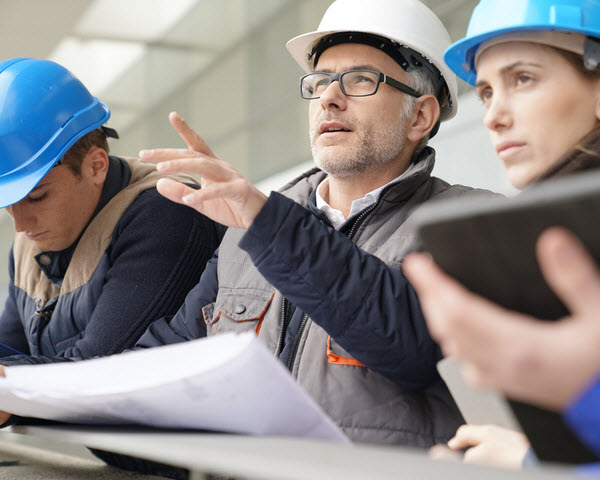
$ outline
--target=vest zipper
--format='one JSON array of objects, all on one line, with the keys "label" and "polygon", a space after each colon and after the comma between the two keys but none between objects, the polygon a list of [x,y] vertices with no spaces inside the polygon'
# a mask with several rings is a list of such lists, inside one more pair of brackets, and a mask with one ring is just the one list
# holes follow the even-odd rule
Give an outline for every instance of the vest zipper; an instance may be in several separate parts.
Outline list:
[{"label": "vest zipper", "polygon": [[360,215],[359,213],[359,215],[354,222],[349,232],[344,232],[349,239],[352,239],[359,225],[361,224],[364,217],[374,210],[378,203],[378,202],[365,209]]},{"label": "vest zipper", "polygon": [[294,341],[292,345],[292,348],[288,357],[286,367],[292,372],[293,365],[301,337],[304,329],[308,321],[308,314],[304,313],[296,336],[295,335]]},{"label": "vest zipper", "polygon": [[278,358],[283,350],[283,342],[285,334],[287,327],[286,323],[287,319],[287,312],[288,302],[284,297],[283,299],[281,311],[281,331],[278,339],[277,346],[275,351]]}]

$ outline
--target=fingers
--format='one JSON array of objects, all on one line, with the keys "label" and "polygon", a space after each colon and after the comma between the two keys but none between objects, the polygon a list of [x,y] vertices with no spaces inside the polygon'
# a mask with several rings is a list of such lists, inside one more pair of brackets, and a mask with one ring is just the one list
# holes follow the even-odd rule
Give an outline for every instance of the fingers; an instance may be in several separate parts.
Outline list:
[{"label": "fingers", "polygon": [[206,143],[187,123],[177,112],[171,112],[169,115],[169,120],[174,129],[175,129],[186,144],[191,150],[202,153],[209,156],[214,157],[215,155]]},{"label": "fingers", "polygon": [[11,418],[12,414],[4,411],[0,411],[0,425],[3,425]]},{"label": "fingers", "polygon": [[430,459],[437,460],[454,461],[461,462],[463,457],[462,453],[452,450],[445,445],[441,444],[438,444],[431,447],[428,451],[428,456]]},{"label": "fingers", "polygon": [[217,199],[234,197],[238,192],[238,190],[234,184],[228,183],[218,183],[216,184],[212,184],[202,189],[193,191],[183,198],[183,201],[188,205],[200,211],[204,202]]},{"label": "fingers", "polygon": [[186,144],[189,149],[147,149],[139,151],[139,158],[144,161],[154,163],[184,158],[204,156],[216,158],[216,157],[206,142],[175,112],[169,113],[169,120],[171,124]]},{"label": "fingers", "polygon": [[212,183],[199,190],[194,190],[182,198],[182,202],[221,224],[246,229],[250,226],[266,202],[267,197],[243,178],[238,178],[229,182],[223,183]]},{"label": "fingers", "polygon": [[182,204],[186,204],[183,200],[184,197],[191,194],[196,191],[194,189],[174,180],[165,178],[162,178],[158,180],[156,187],[158,192],[166,198],[174,202]]},{"label": "fingers", "polygon": [[487,434],[486,426],[465,424],[460,427],[453,438],[448,441],[448,447],[454,450],[459,450],[468,447],[475,446],[481,443]]},{"label": "fingers", "polygon": [[[12,414],[9,413],[4,411],[0,411],[0,425],[2,425],[8,421],[12,415]],[[0,365],[0,377],[6,377],[5,368],[3,365]]]},{"label": "fingers", "polygon": [[189,149],[164,148],[162,149],[151,149],[141,150],[138,155],[142,161],[150,163],[156,163],[190,157],[199,157],[203,155],[201,153],[189,150]]},{"label": "fingers", "polygon": [[537,253],[540,266],[546,280],[550,286],[564,303],[573,315],[583,315],[592,319],[600,308],[600,274],[594,260],[579,240],[571,233],[561,227],[553,227],[544,232],[540,237],[537,244]]},{"label": "fingers", "polygon": [[183,173],[200,175],[205,179],[213,181],[228,181],[239,176],[236,170],[224,161],[203,156],[195,158],[182,158],[175,160],[161,162],[157,164],[157,170],[161,173],[168,174]]}]

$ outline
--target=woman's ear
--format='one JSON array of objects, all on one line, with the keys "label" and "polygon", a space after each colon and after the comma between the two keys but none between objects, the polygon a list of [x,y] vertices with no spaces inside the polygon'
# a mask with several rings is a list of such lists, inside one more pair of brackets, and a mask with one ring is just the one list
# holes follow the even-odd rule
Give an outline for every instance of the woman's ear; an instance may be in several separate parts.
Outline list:
[{"label": "woman's ear", "polygon": [[432,95],[428,94],[429,95],[424,95],[416,99],[415,106],[412,118],[412,123],[407,133],[407,138],[413,142],[418,142],[430,133],[438,120],[440,115],[440,107],[436,98]]}]

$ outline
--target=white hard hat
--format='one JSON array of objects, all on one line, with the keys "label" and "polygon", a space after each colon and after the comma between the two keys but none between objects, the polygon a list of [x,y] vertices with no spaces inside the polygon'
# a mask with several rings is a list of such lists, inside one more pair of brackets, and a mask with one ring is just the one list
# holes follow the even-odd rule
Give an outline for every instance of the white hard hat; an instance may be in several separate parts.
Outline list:
[{"label": "white hard hat", "polygon": [[451,42],[448,32],[437,16],[428,8],[417,0],[336,0],[330,6],[324,15],[317,31],[298,36],[287,42],[287,49],[299,65],[307,72],[312,70],[312,60],[313,48],[320,39],[329,35],[342,32],[358,32],[380,36],[413,50],[421,55],[438,69],[447,88],[449,98],[441,106],[440,121],[448,120],[457,113],[457,88],[455,75],[444,62],[443,57],[444,52]]}]

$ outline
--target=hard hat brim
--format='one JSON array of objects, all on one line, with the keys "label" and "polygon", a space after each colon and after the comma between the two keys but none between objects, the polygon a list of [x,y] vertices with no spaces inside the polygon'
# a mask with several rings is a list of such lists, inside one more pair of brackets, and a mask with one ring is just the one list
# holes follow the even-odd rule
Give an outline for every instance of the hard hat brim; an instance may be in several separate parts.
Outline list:
[{"label": "hard hat brim", "polygon": [[489,40],[502,35],[515,32],[538,31],[545,31],[550,30],[562,32],[568,32],[579,33],[584,35],[597,36],[597,32],[593,30],[583,28],[579,29],[571,28],[550,28],[546,25],[533,25],[509,27],[490,31],[472,37],[464,38],[450,45],[444,54],[444,60],[451,70],[460,78],[471,85],[475,85],[476,79],[476,72],[474,64],[475,56],[480,45]]}]

